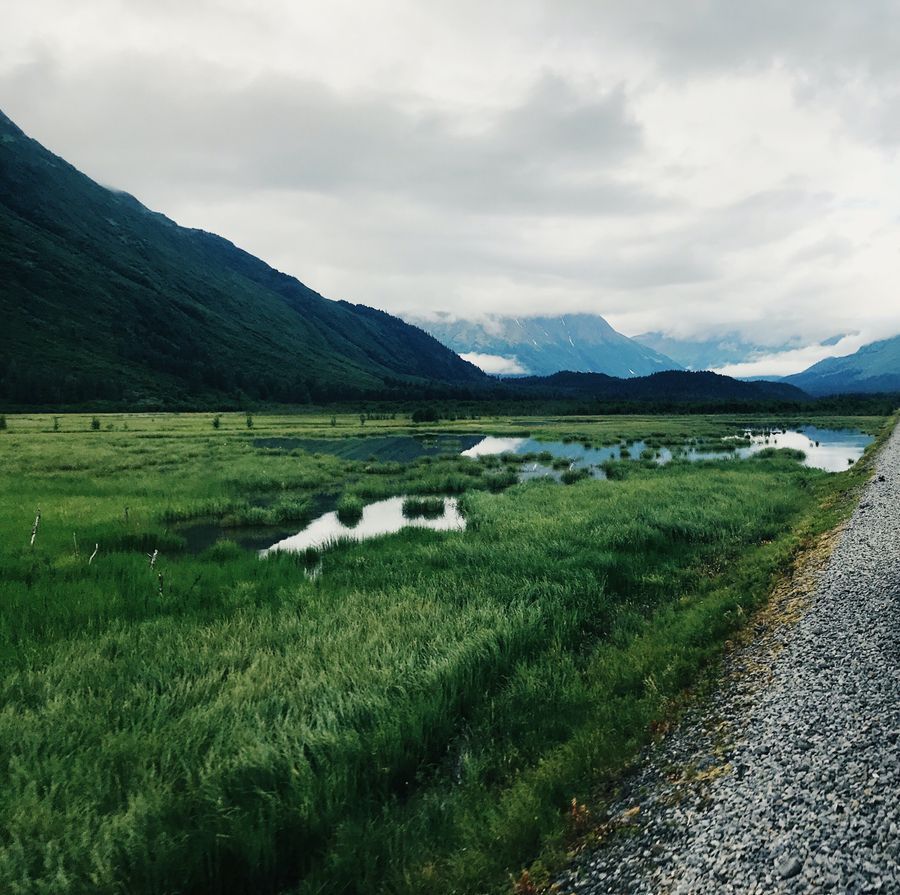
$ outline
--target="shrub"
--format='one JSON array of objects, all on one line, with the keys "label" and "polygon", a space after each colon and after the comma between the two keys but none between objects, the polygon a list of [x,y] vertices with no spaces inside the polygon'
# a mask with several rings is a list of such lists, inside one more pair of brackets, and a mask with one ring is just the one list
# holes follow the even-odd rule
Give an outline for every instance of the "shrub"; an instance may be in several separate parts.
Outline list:
[{"label": "shrub", "polygon": [[439,421],[439,415],[436,409],[432,407],[417,408],[413,413],[411,419],[413,423],[428,422],[435,422]]},{"label": "shrub", "polygon": [[218,414],[213,417],[212,422],[212,427],[216,430],[220,428],[221,422],[220,414],[219,416]]},{"label": "shrub", "polygon": [[100,421],[98,417],[94,416],[91,421],[90,426],[91,430],[96,431],[100,430],[101,426]]}]

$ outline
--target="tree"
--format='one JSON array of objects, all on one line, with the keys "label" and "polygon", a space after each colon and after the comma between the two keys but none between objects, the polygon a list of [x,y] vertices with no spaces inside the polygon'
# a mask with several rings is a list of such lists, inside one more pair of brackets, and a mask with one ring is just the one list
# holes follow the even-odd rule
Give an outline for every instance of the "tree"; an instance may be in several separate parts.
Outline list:
[{"label": "tree", "polygon": [[436,409],[432,407],[417,408],[412,415],[412,422],[416,423],[423,422],[436,422],[440,419]]}]

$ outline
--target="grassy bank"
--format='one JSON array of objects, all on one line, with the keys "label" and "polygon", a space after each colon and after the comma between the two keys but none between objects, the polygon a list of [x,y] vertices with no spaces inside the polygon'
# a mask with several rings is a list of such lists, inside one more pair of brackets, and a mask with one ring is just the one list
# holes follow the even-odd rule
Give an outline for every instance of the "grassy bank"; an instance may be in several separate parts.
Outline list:
[{"label": "grassy bank", "polygon": [[[865,472],[860,466],[834,477],[805,469],[780,453],[758,460],[647,468],[638,462],[619,464],[616,481],[531,482],[516,486],[509,467],[450,456],[386,464],[254,446],[260,434],[314,437],[419,431],[410,421],[278,417],[223,415],[215,429],[208,415],[117,416],[89,417],[10,417],[0,440],[0,480],[8,508],[1,518],[0,653],[0,889],[12,892],[473,892],[497,889],[542,850],[550,860],[566,838],[565,806],[610,781],[755,605],[804,542],[845,513]],[[353,513],[368,499],[393,494],[460,493],[468,530],[442,533],[415,530],[327,551],[319,577],[307,577],[303,559],[281,554],[265,561],[225,540],[198,555],[188,553],[180,522],[201,518],[270,525],[310,519],[322,491]],[[443,431],[544,435],[607,442],[652,438],[667,442],[729,435],[749,424],[743,418],[620,417],[610,420],[471,419],[437,427]],[[843,420],[877,432],[884,419]],[[28,544],[37,508],[42,510],[33,548]]]}]

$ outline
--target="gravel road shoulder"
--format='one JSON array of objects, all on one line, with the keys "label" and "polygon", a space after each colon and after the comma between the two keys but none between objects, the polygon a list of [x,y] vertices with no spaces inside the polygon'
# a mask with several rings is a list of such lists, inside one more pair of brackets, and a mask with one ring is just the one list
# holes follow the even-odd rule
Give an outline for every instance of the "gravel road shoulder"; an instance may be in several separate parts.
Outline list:
[{"label": "gravel road shoulder", "polygon": [[694,707],[675,733],[648,751],[613,805],[604,843],[576,858],[554,887],[561,893],[703,893],[900,892],[900,426],[877,457],[875,473],[849,523],[829,541],[823,542],[754,622],[744,643],[729,654],[722,682],[711,697]]}]

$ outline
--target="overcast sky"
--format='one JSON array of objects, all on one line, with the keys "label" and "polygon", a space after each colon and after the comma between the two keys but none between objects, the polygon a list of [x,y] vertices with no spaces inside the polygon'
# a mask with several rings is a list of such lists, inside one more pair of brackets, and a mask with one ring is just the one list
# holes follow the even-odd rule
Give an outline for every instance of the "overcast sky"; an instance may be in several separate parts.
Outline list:
[{"label": "overcast sky", "polygon": [[894,0],[602,0],[451,0],[33,0],[5,1],[0,32],[0,107],[28,133],[102,183],[126,190],[183,224],[218,232],[328,296],[369,304],[397,313],[445,310],[460,316],[596,311],[628,335],[658,329],[683,338],[735,332],[762,344],[797,348],[732,373],[792,373],[836,349],[814,347],[821,340],[847,332],[837,351],[900,332],[900,176],[900,5]]}]

